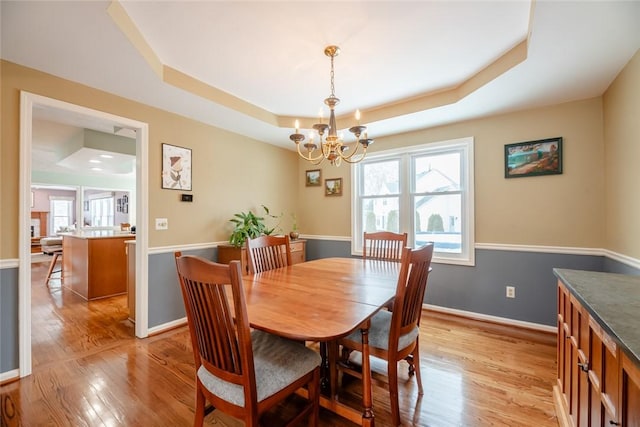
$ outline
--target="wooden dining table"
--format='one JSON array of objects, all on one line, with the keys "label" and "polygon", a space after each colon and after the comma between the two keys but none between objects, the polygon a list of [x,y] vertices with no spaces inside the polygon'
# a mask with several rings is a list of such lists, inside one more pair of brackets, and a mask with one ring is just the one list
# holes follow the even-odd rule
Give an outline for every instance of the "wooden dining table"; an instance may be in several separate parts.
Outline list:
[{"label": "wooden dining table", "polygon": [[[323,359],[322,366],[323,370],[321,405],[358,424],[365,426],[374,426],[374,416],[372,404],[372,385],[368,343],[368,330],[370,318],[394,297],[401,264],[395,262],[349,258],[324,258],[250,275],[243,276],[247,311],[251,327],[295,340],[320,342]],[[339,401],[337,397],[335,371],[329,364],[329,360],[337,360],[337,347],[330,345],[336,338],[344,337],[360,327],[363,341],[362,373],[363,379],[363,399],[361,411]]]}]

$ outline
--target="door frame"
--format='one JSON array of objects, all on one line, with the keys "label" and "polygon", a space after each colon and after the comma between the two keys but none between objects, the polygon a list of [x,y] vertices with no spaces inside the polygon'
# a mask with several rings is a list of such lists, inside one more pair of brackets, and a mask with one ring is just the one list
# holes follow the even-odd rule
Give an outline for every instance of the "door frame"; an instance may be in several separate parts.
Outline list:
[{"label": "door frame", "polygon": [[148,337],[148,133],[148,124],[143,122],[115,115],[24,91],[20,92],[20,147],[19,192],[19,275],[18,279],[19,357],[19,374],[22,378],[32,373],[31,335],[31,258],[29,229],[31,204],[31,180],[32,168],[31,164],[32,146],[33,114],[34,108],[57,109],[76,115],[84,116],[93,121],[97,120],[106,121],[115,125],[136,130],[136,308],[135,336],[139,338]]}]

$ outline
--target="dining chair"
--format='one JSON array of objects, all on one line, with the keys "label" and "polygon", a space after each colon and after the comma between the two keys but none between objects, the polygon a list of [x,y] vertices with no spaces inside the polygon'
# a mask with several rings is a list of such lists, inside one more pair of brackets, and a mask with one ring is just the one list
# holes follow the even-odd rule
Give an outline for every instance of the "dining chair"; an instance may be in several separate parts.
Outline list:
[{"label": "dining chair", "polygon": [[202,426],[207,400],[212,407],[244,421],[246,426],[258,426],[261,415],[279,403],[302,387],[307,387],[308,401],[290,421],[288,426],[298,423],[308,416],[308,425],[317,426],[319,411],[319,383],[321,358],[316,352],[288,339],[250,328],[243,289],[240,261],[231,261],[228,265],[216,263],[205,259],[176,252],[175,258],[179,281],[184,301],[195,361],[196,377],[196,405],[194,426]]},{"label": "dining chair", "polygon": [[408,233],[397,233],[386,231],[382,231],[378,232],[364,232],[363,247],[363,259],[375,259],[396,261],[400,261],[403,248],[407,245]]},{"label": "dining chair", "polygon": [[249,268],[249,272],[253,274],[272,269],[288,266],[292,264],[290,244],[290,240],[288,235],[280,236],[263,235],[252,239],[247,237],[246,246]]},{"label": "dining chair", "polygon": [[[394,310],[390,312],[385,310],[380,310],[371,318],[368,336],[370,355],[387,361],[387,374],[392,420],[394,426],[400,425],[400,418],[398,396],[398,362],[405,359],[409,365],[409,376],[415,374],[418,386],[419,395],[423,395],[420,367],[419,346],[419,328],[423,301],[433,253],[433,242],[417,249],[404,248],[402,252],[400,273],[396,289]],[[345,349],[362,352],[362,337],[360,329],[356,329],[348,336],[337,341]],[[361,373],[357,371],[355,365],[349,361],[349,351],[343,351],[341,363],[333,363],[334,369],[362,379]]]},{"label": "dining chair", "polygon": [[[407,233],[397,233],[386,231],[378,232],[364,232],[363,243],[363,259],[375,259],[400,262],[402,251],[407,245],[407,241],[408,237]],[[387,310],[392,311],[395,299],[394,299],[384,306]]]}]

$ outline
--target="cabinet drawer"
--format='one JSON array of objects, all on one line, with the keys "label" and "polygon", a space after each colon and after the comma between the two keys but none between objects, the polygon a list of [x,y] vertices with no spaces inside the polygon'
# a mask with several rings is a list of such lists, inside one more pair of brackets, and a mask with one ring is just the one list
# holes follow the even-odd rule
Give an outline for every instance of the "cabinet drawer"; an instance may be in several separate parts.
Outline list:
[{"label": "cabinet drawer", "polygon": [[299,252],[304,251],[304,242],[296,242],[292,241],[291,243],[290,241],[290,248],[293,255],[293,252]]},{"label": "cabinet drawer", "polygon": [[306,249],[305,247],[306,241],[302,240],[296,240],[294,241],[290,241],[291,256],[292,260],[292,264],[302,263],[306,261]]}]

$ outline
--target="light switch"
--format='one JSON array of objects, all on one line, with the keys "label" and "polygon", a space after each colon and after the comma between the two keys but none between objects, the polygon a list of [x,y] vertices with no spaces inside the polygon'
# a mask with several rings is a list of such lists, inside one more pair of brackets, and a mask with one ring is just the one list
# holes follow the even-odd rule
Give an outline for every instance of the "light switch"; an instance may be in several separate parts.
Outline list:
[{"label": "light switch", "polygon": [[166,218],[156,218],[155,221],[155,229],[158,230],[167,230],[168,228],[168,219]]}]

